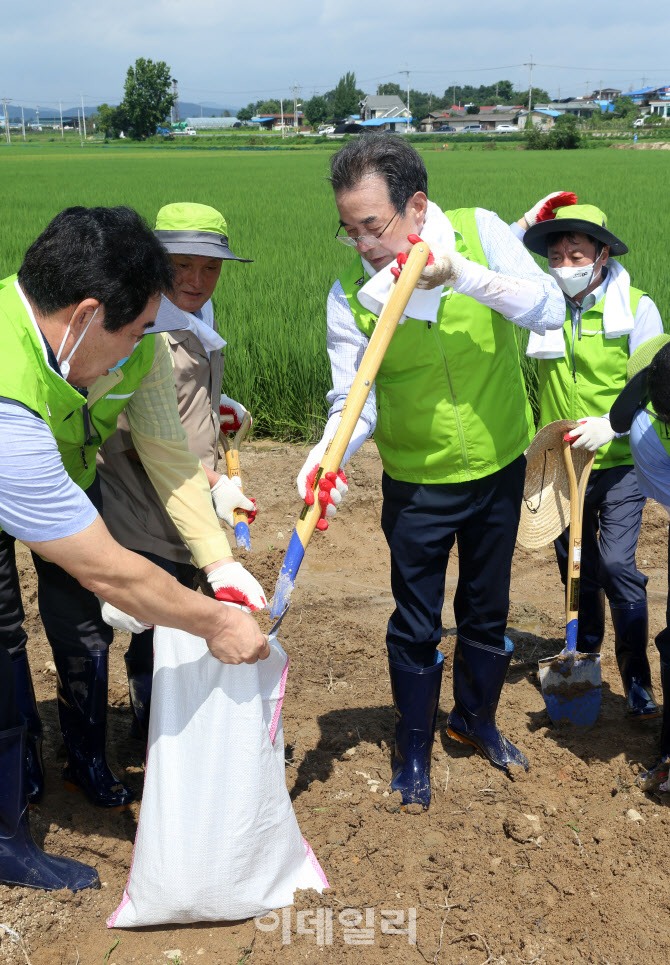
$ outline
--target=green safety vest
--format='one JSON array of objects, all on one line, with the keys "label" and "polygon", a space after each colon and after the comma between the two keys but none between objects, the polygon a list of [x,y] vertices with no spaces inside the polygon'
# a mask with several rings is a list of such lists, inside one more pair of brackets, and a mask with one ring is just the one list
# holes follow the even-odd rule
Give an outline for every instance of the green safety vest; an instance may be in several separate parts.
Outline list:
[{"label": "green safety vest", "polygon": [[[526,449],[534,434],[532,414],[526,395],[513,323],[467,296],[445,289],[435,325],[408,317],[394,334],[376,377],[377,426],[374,435],[386,473],[398,481],[439,484],[465,482],[485,477],[508,465]],[[456,250],[469,260],[488,267],[479,237],[474,209],[459,209],[445,212],[456,232]],[[358,257],[339,279],[358,328],[370,338],[378,317],[363,307],[356,296],[363,277],[362,263]]]},{"label": "green safety vest", "polygon": [[0,281],[0,396],[17,401],[40,416],[47,424],[55,437],[66,471],[75,483],[85,490],[93,483],[96,473],[96,452],[102,444],[116,429],[117,418],[153,364],[155,336],[146,335],[118,372],[122,379],[111,379],[109,391],[88,405],[85,397],[56,373],[48,363],[43,342],[22,301],[14,283],[16,275]]},{"label": "green safety vest", "polygon": [[[574,378],[572,356],[572,324],[570,310],[566,305],[566,321],[563,327],[565,354],[563,358],[538,360],[540,424],[544,425],[557,420],[571,419],[575,420],[589,416],[602,416],[609,412],[616,398],[626,383],[626,368],[629,357],[628,335],[606,339],[603,324],[604,297],[596,305],[582,313],[582,336],[574,341]],[[624,436],[598,449],[593,466],[597,469],[633,464],[628,437]],[[646,293],[630,287],[630,305],[634,317],[640,298]]]}]

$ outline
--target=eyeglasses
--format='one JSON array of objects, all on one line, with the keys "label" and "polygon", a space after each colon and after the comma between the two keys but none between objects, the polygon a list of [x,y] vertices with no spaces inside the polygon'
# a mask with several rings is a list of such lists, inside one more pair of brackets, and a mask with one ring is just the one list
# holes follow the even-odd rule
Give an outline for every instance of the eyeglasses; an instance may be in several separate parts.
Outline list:
[{"label": "eyeglasses", "polygon": [[346,236],[341,236],[339,233],[344,226],[341,223],[334,238],[343,244],[349,247],[357,247],[364,245],[366,249],[379,246],[379,240],[390,225],[400,212],[396,211],[390,220],[378,235],[360,235],[356,238]]}]

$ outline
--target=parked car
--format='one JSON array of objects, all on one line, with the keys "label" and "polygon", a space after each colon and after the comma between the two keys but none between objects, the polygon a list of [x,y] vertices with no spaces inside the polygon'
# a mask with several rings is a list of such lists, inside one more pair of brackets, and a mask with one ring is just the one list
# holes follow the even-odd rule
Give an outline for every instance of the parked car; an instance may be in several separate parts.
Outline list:
[{"label": "parked car", "polygon": [[462,129],[461,133],[478,133],[483,132],[483,127],[479,124],[471,124],[466,126]]},{"label": "parked car", "polygon": [[442,133],[456,133],[456,128],[450,125],[446,124],[438,127],[435,131]]},{"label": "parked car", "polygon": [[495,133],[505,133],[516,132],[518,129],[516,125],[510,124],[500,124],[495,128]]}]

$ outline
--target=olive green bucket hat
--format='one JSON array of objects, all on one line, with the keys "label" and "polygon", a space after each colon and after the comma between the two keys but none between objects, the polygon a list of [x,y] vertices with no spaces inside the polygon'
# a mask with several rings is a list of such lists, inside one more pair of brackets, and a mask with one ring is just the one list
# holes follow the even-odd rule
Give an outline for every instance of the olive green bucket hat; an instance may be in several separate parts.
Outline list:
[{"label": "olive green bucket hat", "polygon": [[622,389],[610,410],[610,423],[615,432],[622,433],[629,431],[638,410],[645,407],[649,400],[648,385],[649,368],[656,354],[662,351],[669,352],[670,335],[662,334],[652,338],[637,348],[627,362],[627,385]]},{"label": "olive green bucket hat", "polygon": [[606,228],[607,218],[602,210],[591,204],[575,204],[557,208],[554,213],[554,217],[538,222],[526,231],[523,238],[524,245],[531,251],[543,257],[548,257],[547,247],[550,235],[560,233],[576,233],[587,234],[610,247],[610,255],[614,256],[626,254],[629,250],[625,244]]},{"label": "olive green bucket hat", "polygon": [[214,208],[203,204],[183,202],[166,205],[159,210],[154,233],[170,254],[195,255],[226,260],[234,260],[248,263],[253,260],[237,256],[229,249],[228,230],[224,217]]}]

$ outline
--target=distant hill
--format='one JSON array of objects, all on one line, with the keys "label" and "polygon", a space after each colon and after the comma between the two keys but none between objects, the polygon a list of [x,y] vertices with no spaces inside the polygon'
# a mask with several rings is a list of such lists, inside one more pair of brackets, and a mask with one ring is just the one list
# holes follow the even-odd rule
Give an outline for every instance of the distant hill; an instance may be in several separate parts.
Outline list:
[{"label": "distant hill", "polygon": [[[236,116],[239,107],[227,107],[214,104],[210,102],[202,102],[202,116],[222,116],[224,111],[228,110],[231,116]],[[179,105],[180,118],[201,116],[201,103],[187,102],[180,100]],[[52,105],[39,107],[40,121],[46,122],[53,119],[59,120],[59,110]],[[8,112],[10,121],[21,121],[21,105],[8,104]],[[67,106],[63,104],[63,118],[76,118],[78,110],[81,111],[81,105]],[[26,123],[36,122],[37,114],[36,108],[24,107],[24,117]],[[98,105],[85,104],[84,108],[86,117],[96,113]]]}]

